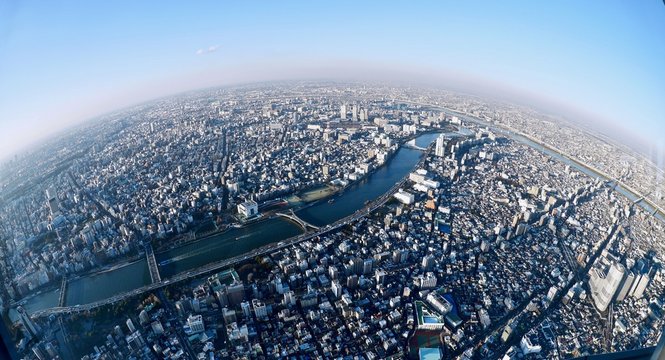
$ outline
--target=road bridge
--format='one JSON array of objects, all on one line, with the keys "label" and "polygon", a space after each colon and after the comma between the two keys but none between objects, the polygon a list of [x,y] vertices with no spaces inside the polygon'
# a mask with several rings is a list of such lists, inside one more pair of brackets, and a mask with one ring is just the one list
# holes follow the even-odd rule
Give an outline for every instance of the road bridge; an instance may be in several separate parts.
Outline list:
[{"label": "road bridge", "polygon": [[415,138],[411,140],[403,144],[405,145],[402,145],[406,148],[408,148],[420,151],[427,151],[427,148],[416,145]]},{"label": "road bridge", "polygon": [[[398,182],[394,186],[381,196],[368,203],[365,207],[344,218],[320,228],[316,227],[315,231],[302,234],[277,243],[271,243],[242,254],[205,265],[194,270],[184,272],[162,281],[157,282],[126,292],[118,294],[112,297],[87,304],[57,307],[39,310],[31,314],[33,318],[46,317],[52,314],[67,314],[84,312],[120,301],[182,281],[208,274],[255,258],[290,246],[294,244],[309,240],[336,230],[341,227],[361,219],[385,204],[399,188],[403,187],[408,181],[408,174]],[[428,156],[423,156],[419,162],[414,168],[422,167]]]},{"label": "road bridge", "polygon": [[307,231],[310,229],[317,230],[320,228],[319,227],[307,222],[300,218],[294,213],[292,209],[288,211],[290,212],[284,213],[278,212],[274,214],[281,217],[283,217],[296,223],[305,231]]},{"label": "road bridge", "polygon": [[63,307],[65,303],[66,299],[67,279],[66,277],[63,277],[61,283],[59,298],[58,303],[58,307]]},{"label": "road bridge", "polygon": [[654,192],[649,192],[651,193],[644,194],[640,197],[632,202],[634,203],[632,204],[638,204],[644,200],[648,198],[647,197],[652,193]]},{"label": "road bridge", "polygon": [[157,283],[161,282],[161,277],[159,271],[158,265],[155,258],[154,251],[151,244],[149,243],[145,246],[147,262],[149,267],[150,274],[152,283]]}]

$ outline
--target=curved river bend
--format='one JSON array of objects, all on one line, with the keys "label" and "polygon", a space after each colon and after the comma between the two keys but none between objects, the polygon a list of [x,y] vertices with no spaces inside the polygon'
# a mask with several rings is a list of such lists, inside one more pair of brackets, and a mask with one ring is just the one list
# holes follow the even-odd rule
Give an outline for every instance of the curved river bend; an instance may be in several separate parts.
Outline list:
[{"label": "curved river bend", "polygon": [[[284,240],[303,233],[299,226],[280,218],[272,218],[252,224],[242,228],[234,229],[193,242],[171,250],[156,254],[156,258],[162,278],[166,279],[180,273],[198,268],[204,265],[244,253],[267,244]],[[378,169],[363,180],[350,186],[331,203],[324,201],[298,211],[297,215],[306,221],[319,226],[327,225],[347,216],[364,207],[365,203],[382,195],[409,173],[421,158],[422,151],[401,147],[387,164]],[[124,266],[70,281],[67,288],[66,305],[86,304],[141,287],[151,282],[146,260],[142,259]],[[55,290],[29,298],[24,306],[29,313],[39,310],[57,306],[59,292]],[[416,140],[416,146],[425,147],[435,140],[439,133],[427,133],[419,136]]]}]

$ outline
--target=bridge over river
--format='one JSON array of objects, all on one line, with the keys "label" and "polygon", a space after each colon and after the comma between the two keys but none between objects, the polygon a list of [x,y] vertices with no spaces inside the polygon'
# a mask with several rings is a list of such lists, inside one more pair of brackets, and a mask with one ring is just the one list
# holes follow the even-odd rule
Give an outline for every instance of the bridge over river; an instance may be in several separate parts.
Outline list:
[{"label": "bridge over river", "polygon": [[[47,317],[52,314],[67,314],[85,312],[135,296],[164,287],[174,283],[215,272],[238,264],[256,257],[271,253],[294,244],[305,241],[336,230],[343,226],[354,222],[371,213],[391,199],[393,194],[407,183],[409,174],[408,173],[379,197],[373,200],[357,211],[326,226],[317,227],[302,220],[293,213],[280,215],[286,215],[302,221],[304,226],[308,226],[315,231],[299,235],[280,242],[268,244],[237,256],[211,263],[190,271],[180,273],[168,279],[155,282],[133,290],[118,294],[113,297],[83,305],[67,306],[61,306],[32,312],[32,317]],[[422,156],[414,168],[422,167],[426,160],[427,156]]]},{"label": "bridge over river", "polygon": [[283,217],[296,223],[305,231],[307,231],[311,229],[316,230],[320,229],[319,228],[319,227],[307,222],[299,217],[294,213],[292,209],[291,209],[286,213],[284,213],[278,212],[274,214],[281,217]]}]

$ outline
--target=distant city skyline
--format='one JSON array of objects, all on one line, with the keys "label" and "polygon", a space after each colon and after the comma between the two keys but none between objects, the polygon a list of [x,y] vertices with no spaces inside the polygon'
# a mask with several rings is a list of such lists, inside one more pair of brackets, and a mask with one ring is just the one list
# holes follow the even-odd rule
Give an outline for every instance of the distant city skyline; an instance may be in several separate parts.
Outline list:
[{"label": "distant city skyline", "polygon": [[114,110],[156,98],[201,88],[246,82],[297,79],[440,81],[440,86],[486,95],[491,94],[558,104],[607,122],[607,128],[629,129],[642,139],[663,148],[665,129],[665,67],[661,66],[665,55],[665,7],[661,1],[523,2],[458,2],[409,4],[337,2],[323,5],[299,2],[248,4],[208,2],[176,7],[176,3],[144,4],[125,2],[94,4],[73,1],[64,3],[25,3],[11,0],[0,5],[0,97],[0,160],[13,155],[23,147],[74,124]]}]

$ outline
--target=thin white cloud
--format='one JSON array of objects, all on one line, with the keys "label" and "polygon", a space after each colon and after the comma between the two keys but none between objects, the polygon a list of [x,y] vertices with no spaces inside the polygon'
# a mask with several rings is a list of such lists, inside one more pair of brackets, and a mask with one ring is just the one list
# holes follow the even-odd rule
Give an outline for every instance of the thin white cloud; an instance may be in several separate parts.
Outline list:
[{"label": "thin white cloud", "polygon": [[196,51],[196,55],[203,55],[217,51],[219,49],[219,45],[213,45],[211,46],[210,46],[206,49],[199,49]]}]

